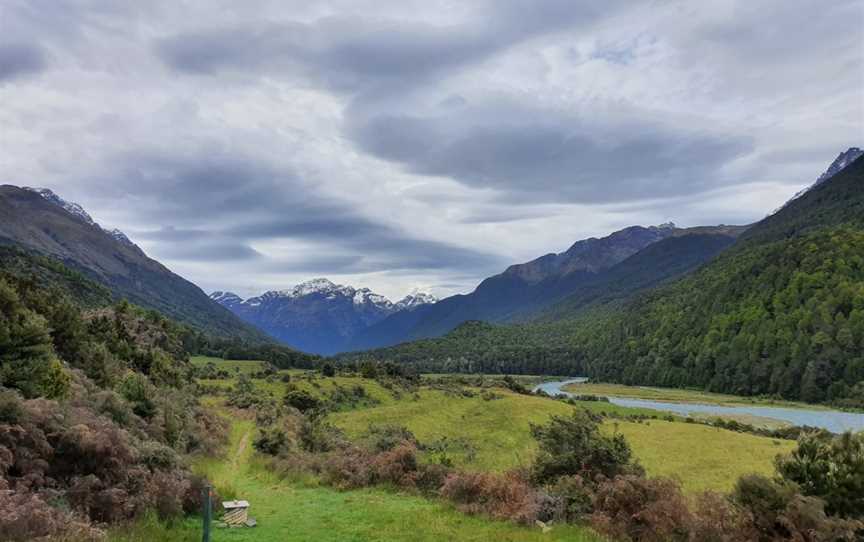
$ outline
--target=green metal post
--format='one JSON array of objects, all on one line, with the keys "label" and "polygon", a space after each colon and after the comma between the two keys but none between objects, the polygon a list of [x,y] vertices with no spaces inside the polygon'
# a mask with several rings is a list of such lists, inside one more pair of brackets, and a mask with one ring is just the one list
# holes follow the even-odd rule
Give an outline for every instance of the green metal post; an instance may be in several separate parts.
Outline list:
[{"label": "green metal post", "polygon": [[210,542],[211,513],[212,513],[211,497],[212,493],[211,486],[207,485],[203,491],[203,533],[202,542]]}]

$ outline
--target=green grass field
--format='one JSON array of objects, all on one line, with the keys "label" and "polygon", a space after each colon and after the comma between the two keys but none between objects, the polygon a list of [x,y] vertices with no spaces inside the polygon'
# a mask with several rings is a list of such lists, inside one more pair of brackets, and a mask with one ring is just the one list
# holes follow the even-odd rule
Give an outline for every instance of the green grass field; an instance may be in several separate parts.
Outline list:
[{"label": "green grass field", "polygon": [[211,362],[215,364],[220,369],[226,370],[233,374],[236,370],[242,373],[250,373],[258,371],[262,369],[266,366],[265,362],[254,360],[224,360],[219,358],[204,356],[194,356],[189,359],[193,365],[197,367],[202,367]]},{"label": "green grass field", "polygon": [[[295,541],[335,542],[412,541],[422,542],[453,541],[485,541],[489,540],[518,542],[549,541],[600,541],[589,530],[570,526],[554,526],[550,532],[544,534],[538,527],[523,527],[508,523],[464,515],[445,503],[405,494],[373,489],[341,492],[325,487],[292,484],[277,478],[256,462],[251,444],[255,426],[249,421],[235,420],[232,424],[231,444],[225,458],[200,460],[193,466],[196,471],[209,477],[219,490],[250,501],[250,515],[259,522],[256,528],[224,529],[213,528],[213,542],[272,542]],[[150,517],[130,527],[113,531],[108,540],[115,542],[197,542],[201,540],[201,520],[192,519],[170,526],[164,525]]]},{"label": "green grass field", "polygon": [[[570,413],[574,407],[562,402],[540,397],[519,395],[503,390],[495,391],[503,398],[487,402],[478,396],[473,398],[451,397],[439,391],[423,390],[419,401],[405,400],[390,405],[331,414],[332,421],[352,436],[359,436],[372,424],[394,424],[407,426],[423,443],[444,438],[471,443],[476,452],[472,461],[466,452],[457,449],[452,457],[457,465],[474,470],[503,470],[530,463],[537,448],[529,432],[529,423],[543,423],[552,415]],[[645,422],[606,421],[605,431],[620,431],[627,439],[635,454],[650,476],[665,476],[678,478],[687,491],[708,490],[729,491],[740,475],[751,473],[772,474],[773,458],[794,448],[795,442],[778,440],[677,421],[650,420]],[[584,402],[579,405],[594,410],[614,410],[614,405],[595,402]]]},{"label": "green grass field", "polygon": [[[553,414],[568,414],[574,407],[560,401],[531,395],[519,395],[503,389],[493,390],[500,399],[484,400],[477,389],[475,397],[465,397],[435,389],[420,389],[417,394],[404,392],[398,396],[375,381],[354,376],[326,377],[300,370],[288,370],[292,384],[317,396],[324,397],[337,386],[348,387],[360,385],[380,403],[372,407],[333,413],[329,419],[353,438],[360,437],[374,424],[405,425],[425,444],[446,439],[451,443],[447,453],[457,466],[472,470],[503,470],[531,463],[536,449],[529,431],[530,423],[543,423]],[[772,474],[774,456],[790,451],[795,445],[793,441],[778,440],[677,421],[650,420],[642,423],[608,420],[604,426],[607,431],[619,431],[625,435],[640,462],[651,476],[666,476],[678,478],[687,491],[713,490],[728,491],[740,475],[751,473]],[[585,401],[578,407],[605,413],[663,415],[657,411],[620,407],[609,403]],[[277,379],[272,382],[254,378],[256,387],[278,399],[284,394],[286,384]],[[240,366],[244,372],[252,362],[238,361],[206,360],[216,362],[220,368]],[[206,380],[201,382],[227,388],[234,383],[230,380]]]}]

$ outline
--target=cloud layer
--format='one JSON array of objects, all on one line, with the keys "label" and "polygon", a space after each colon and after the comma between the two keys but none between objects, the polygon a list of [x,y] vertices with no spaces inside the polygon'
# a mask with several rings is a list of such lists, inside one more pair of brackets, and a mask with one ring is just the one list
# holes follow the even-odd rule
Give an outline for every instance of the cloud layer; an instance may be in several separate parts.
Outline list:
[{"label": "cloud layer", "polygon": [[735,0],[699,4],[673,0],[636,6],[629,2],[584,3],[567,0],[477,0],[470,2],[339,0],[309,3],[285,1],[133,2],[66,0],[14,0],[0,5],[0,16],[9,30],[0,42],[0,112],[5,152],[0,157],[0,183],[44,185],[84,205],[100,222],[121,228],[153,255],[206,288],[252,294],[319,275],[374,288],[394,297],[418,286],[442,295],[471,289],[482,278],[515,262],[565,248],[578,239],[637,223],[749,222],[760,218],[814,178],[847,146],[860,145],[864,129],[863,0],[800,3],[794,10],[778,0],[755,3]]}]

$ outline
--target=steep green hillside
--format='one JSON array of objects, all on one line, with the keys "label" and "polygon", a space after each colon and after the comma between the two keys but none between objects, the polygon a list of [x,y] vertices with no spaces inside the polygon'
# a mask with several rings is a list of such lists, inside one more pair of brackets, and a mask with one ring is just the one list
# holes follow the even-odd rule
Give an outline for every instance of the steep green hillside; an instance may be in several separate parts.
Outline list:
[{"label": "steep green hillside", "polygon": [[864,220],[864,160],[859,159],[835,176],[802,195],[749,230],[735,247],[695,274],[640,299],[616,314],[580,327],[578,343],[584,348],[586,371],[599,378],[632,383],[704,387],[712,391],[750,395],[766,393],[813,401],[827,400],[864,404]]},{"label": "steep green hillside", "polygon": [[864,405],[864,165],[860,159],[835,176],[811,190],[748,230],[732,248],[694,273],[623,303],[616,302],[615,292],[624,293],[641,278],[638,265],[622,271],[612,285],[594,293],[588,288],[555,307],[546,318],[557,321],[516,326],[464,325],[445,337],[349,356],[353,360],[369,357],[411,363],[423,370],[475,370],[560,374],[584,374],[605,380],[636,384],[703,387],[712,391],[742,394],[776,394],[785,398],[835,402],[842,405]]},{"label": "steep green hillside", "polygon": [[137,305],[157,310],[170,317],[208,332],[237,337],[260,342],[273,341],[262,332],[243,322],[229,311],[212,300],[195,285],[173,273],[158,262],[148,257],[134,244],[119,241],[97,225],[89,223],[59,206],[46,200],[35,192],[4,184],[0,189],[0,245],[13,246],[56,258],[70,268],[107,287],[116,301],[124,298]]}]

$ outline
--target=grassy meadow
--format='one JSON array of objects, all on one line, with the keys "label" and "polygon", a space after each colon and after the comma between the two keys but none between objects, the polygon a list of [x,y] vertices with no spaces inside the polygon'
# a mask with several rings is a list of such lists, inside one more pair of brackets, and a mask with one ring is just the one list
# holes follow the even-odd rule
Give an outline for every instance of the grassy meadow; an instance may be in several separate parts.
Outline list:
[{"label": "grassy meadow", "polygon": [[[208,477],[226,498],[242,498],[251,502],[250,515],[259,522],[256,528],[225,529],[212,528],[212,542],[280,542],[299,541],[368,542],[406,540],[421,542],[498,540],[504,542],[563,541],[582,542],[601,541],[589,529],[559,524],[544,534],[538,527],[527,527],[462,514],[446,503],[380,489],[341,491],[319,486],[312,480],[302,483],[291,483],[277,478],[257,461],[251,443],[255,431],[254,422],[234,418],[229,449],[221,459],[198,459],[193,465],[193,470]],[[114,542],[197,542],[201,539],[201,519],[191,519],[171,525],[164,525],[151,517],[128,527],[114,530],[108,539]]]},{"label": "grassy meadow", "polygon": [[[419,399],[408,399],[389,405],[331,414],[333,423],[344,429],[349,436],[360,436],[373,424],[393,424],[406,426],[424,443],[446,439],[454,443],[452,457],[456,465],[475,470],[503,470],[530,463],[537,448],[528,430],[531,423],[543,423],[552,415],[568,414],[574,407],[562,402],[535,396],[525,396],[502,390],[495,390],[501,399],[485,400],[479,396],[471,398],[449,397],[443,392],[422,390]],[[768,438],[695,424],[652,419],[640,422],[608,420],[604,428],[610,432],[618,431],[626,437],[635,454],[650,476],[677,477],[687,491],[711,490],[728,491],[740,475],[751,473],[772,474],[773,458],[794,448],[795,442]],[[582,402],[579,406],[597,411],[631,410],[600,402]]]},{"label": "grassy meadow", "polygon": [[[544,423],[550,416],[568,414],[574,407],[563,402],[533,395],[520,395],[501,388],[493,388],[494,399],[485,400],[480,390],[475,390],[472,398],[447,390],[422,387],[415,394],[388,390],[377,381],[353,376],[322,377],[316,373],[299,370],[285,370],[278,374],[290,374],[292,384],[319,397],[325,397],[337,387],[362,386],[378,405],[330,414],[330,421],[345,431],[349,437],[357,438],[367,432],[370,425],[403,425],[412,431],[423,444],[439,444],[455,465],[471,470],[504,470],[531,463],[536,449],[528,428],[531,423]],[[620,420],[607,420],[606,431],[619,431],[628,439],[635,454],[650,476],[676,477],[687,491],[713,490],[728,491],[742,474],[753,473],[772,474],[774,456],[792,450],[796,443],[694,424],[651,419],[640,423]],[[582,401],[578,407],[595,411],[622,415],[635,414],[664,417],[656,411],[622,407],[603,402]],[[252,361],[225,361],[212,358],[193,358],[193,363],[199,366],[211,361],[230,372],[253,373],[261,369],[261,363]],[[278,377],[272,381],[253,379],[254,384],[263,392],[280,399],[286,386]],[[201,383],[227,388],[233,385],[233,379],[223,380],[205,380]],[[662,390],[671,392],[696,393],[685,390]],[[445,378],[438,374],[431,382]]]},{"label": "grassy meadow", "polygon": [[[221,458],[197,458],[192,465],[193,470],[208,477],[226,498],[244,498],[251,502],[250,514],[260,522],[255,529],[213,529],[213,541],[261,542],[280,541],[488,540],[517,541],[548,540],[600,540],[588,529],[571,526],[554,526],[551,532],[462,514],[447,503],[385,489],[337,490],[319,485],[314,477],[302,480],[281,480],[264,468],[251,445],[256,431],[254,422],[225,407],[225,395],[241,373],[253,376],[265,367],[261,362],[197,357],[192,360],[197,367],[211,362],[228,372],[230,378],[201,380],[215,392],[201,399],[231,419],[230,445]],[[504,470],[530,464],[537,448],[529,433],[530,424],[544,423],[551,415],[566,415],[575,408],[623,415],[640,414],[663,417],[659,412],[615,406],[605,402],[583,401],[575,407],[559,400],[530,395],[521,395],[502,388],[447,388],[445,377],[430,379],[431,384],[412,390],[386,387],[377,381],[354,376],[325,377],[307,370],[282,370],[269,379],[253,378],[252,382],[262,393],[281,399],[287,386],[282,377],[289,374],[291,385],[324,399],[338,388],[363,387],[370,403],[329,414],[329,421],[344,431],[349,438],[362,438],[371,425],[404,425],[430,450],[425,454],[445,454],[456,466],[469,470]],[[795,442],[775,440],[696,424],[652,418],[640,422],[610,419],[603,423],[605,431],[623,433],[649,476],[676,477],[688,493],[708,489],[728,492],[738,477],[748,473],[772,474],[774,456],[794,449]],[[109,540],[120,542],[200,541],[200,519],[191,519],[167,526],[151,517],[131,526],[113,531]]]}]

